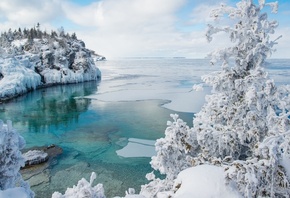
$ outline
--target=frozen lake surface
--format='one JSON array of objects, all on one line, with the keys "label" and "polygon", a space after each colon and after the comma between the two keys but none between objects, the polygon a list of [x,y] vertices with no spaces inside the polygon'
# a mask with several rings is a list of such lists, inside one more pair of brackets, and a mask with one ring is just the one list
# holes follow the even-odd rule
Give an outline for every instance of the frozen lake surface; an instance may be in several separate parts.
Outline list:
[{"label": "frozen lake surface", "polygon": [[[173,59],[125,59],[101,62],[97,62],[102,74],[102,82],[90,82],[74,85],[58,86],[34,91],[0,106],[0,119],[13,121],[15,127],[26,140],[27,147],[40,146],[54,144],[61,146],[65,151],[50,168],[43,177],[44,182],[34,187],[37,197],[50,197],[54,191],[64,192],[67,187],[72,187],[82,177],[88,179],[92,171],[97,173],[97,182],[103,183],[108,198],[117,195],[122,196],[129,187],[133,187],[138,191],[141,185],[146,183],[145,174],[152,171],[149,164],[150,158],[154,153],[154,143],[156,139],[163,137],[166,126],[166,121],[170,119],[169,113],[177,113],[191,126],[194,112],[198,112],[204,102],[204,95],[210,91],[208,87],[202,92],[192,91],[192,86],[201,82],[200,76],[209,72],[221,69],[217,67],[209,67],[209,60]],[[290,60],[270,60],[266,67],[269,72],[270,76],[274,78],[277,84],[290,84]]]}]

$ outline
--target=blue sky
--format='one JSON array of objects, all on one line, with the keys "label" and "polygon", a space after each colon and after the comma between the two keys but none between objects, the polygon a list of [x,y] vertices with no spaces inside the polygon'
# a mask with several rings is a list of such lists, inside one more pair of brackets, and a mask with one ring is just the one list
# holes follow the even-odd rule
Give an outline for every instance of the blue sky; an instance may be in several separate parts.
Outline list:
[{"label": "blue sky", "polygon": [[[27,27],[32,27],[38,22],[41,24],[41,28],[46,30],[57,29],[62,25],[67,32],[76,32],[79,38],[85,41],[86,45],[98,53],[108,57],[156,56],[163,56],[167,57],[178,56],[182,56],[190,58],[203,58],[214,49],[223,47],[227,43],[226,38],[217,38],[211,44],[207,43],[204,35],[206,30],[206,24],[213,22],[208,16],[211,9],[223,2],[227,4],[234,5],[239,1],[236,0],[24,0],[0,0],[0,28],[2,31],[10,28]],[[277,51],[271,58],[290,58],[290,36],[288,36],[290,31],[290,0],[279,0],[279,11],[277,15],[270,14],[269,18],[278,20],[280,25],[274,36],[283,35],[277,46]]]}]

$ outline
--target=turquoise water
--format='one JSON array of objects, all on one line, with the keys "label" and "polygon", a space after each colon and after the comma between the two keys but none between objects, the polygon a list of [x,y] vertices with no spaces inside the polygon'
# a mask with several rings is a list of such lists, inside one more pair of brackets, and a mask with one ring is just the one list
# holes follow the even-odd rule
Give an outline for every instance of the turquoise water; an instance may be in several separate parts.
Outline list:
[{"label": "turquoise water", "polygon": [[[96,172],[98,176],[96,181],[104,184],[105,191],[108,197],[115,195],[124,195],[124,193],[129,187],[133,187],[138,190],[142,184],[146,183],[145,174],[152,171],[149,164],[150,158],[145,157],[135,158],[125,158],[117,155],[116,151],[124,147],[127,143],[129,138],[135,138],[153,140],[164,136],[164,131],[166,127],[166,121],[170,119],[169,114],[174,112],[159,106],[167,101],[150,100],[146,101],[124,102],[104,102],[96,100],[84,99],[74,97],[84,96],[98,92],[98,83],[94,82],[88,82],[82,84],[58,86],[34,91],[0,106],[0,119],[5,120],[12,120],[14,126],[22,136],[26,139],[27,147],[40,146],[54,144],[61,146],[64,150],[64,152],[49,170],[50,182],[41,184],[32,188],[36,193],[37,197],[50,197],[54,191],[59,191],[63,193],[67,187],[71,187],[76,184],[78,180],[84,177],[88,179],[92,171]],[[192,118],[192,114],[182,113],[179,115],[190,123]]]}]

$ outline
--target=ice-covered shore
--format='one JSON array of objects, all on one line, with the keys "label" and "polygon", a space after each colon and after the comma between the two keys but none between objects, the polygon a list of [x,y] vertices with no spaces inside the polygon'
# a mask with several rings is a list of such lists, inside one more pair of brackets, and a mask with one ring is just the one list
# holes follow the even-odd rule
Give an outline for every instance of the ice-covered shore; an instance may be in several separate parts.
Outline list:
[{"label": "ice-covered shore", "polygon": [[0,69],[0,101],[6,100],[40,87],[44,87],[58,84],[77,83],[86,81],[97,80],[101,78],[101,72],[96,66],[94,60],[95,53],[92,51],[86,48],[83,41],[67,36],[56,36],[52,37],[51,35],[40,39],[36,38],[31,41],[25,38],[23,39],[12,39],[5,45],[1,44]]}]

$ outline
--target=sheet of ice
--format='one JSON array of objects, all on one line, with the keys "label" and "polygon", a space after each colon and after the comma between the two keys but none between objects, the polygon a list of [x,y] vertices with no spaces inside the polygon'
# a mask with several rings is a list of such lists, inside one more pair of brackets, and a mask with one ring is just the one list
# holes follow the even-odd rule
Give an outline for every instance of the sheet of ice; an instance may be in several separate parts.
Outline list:
[{"label": "sheet of ice", "polygon": [[117,155],[123,157],[151,157],[155,155],[156,155],[155,146],[155,141],[153,140],[148,140],[133,138],[129,138],[128,140],[128,144],[123,148],[119,150],[116,151]]},{"label": "sheet of ice", "polygon": [[211,197],[220,198],[238,198],[242,197],[235,189],[230,186],[225,186],[224,172],[222,167],[220,167],[209,165],[202,165],[190,168],[189,168],[179,173],[178,177],[175,184],[180,184],[180,188],[176,191],[175,198],[185,198],[192,197],[207,198]]},{"label": "sheet of ice", "polygon": [[[171,101],[163,106],[166,108],[181,112],[198,112],[204,102],[205,95],[209,93],[210,88],[205,87],[203,91],[200,92],[192,91],[193,86],[201,83],[201,76],[210,72],[221,69],[218,67],[210,67],[209,60],[203,59],[136,59],[122,60],[110,60],[102,62],[98,62],[99,67],[102,72],[102,82],[98,88],[98,93],[87,97],[90,98],[105,101],[128,101],[141,100],[158,99]],[[270,60],[266,67],[271,77],[275,79],[276,83],[281,84],[289,83],[289,76],[290,60]]]},{"label": "sheet of ice", "polygon": [[125,101],[148,100],[152,100],[156,99],[169,101],[163,107],[176,111],[183,112],[198,112],[204,102],[205,95],[208,93],[209,89],[205,87],[204,91],[198,92],[193,90],[192,86],[201,82],[200,76],[206,73],[210,70],[217,69],[206,66],[208,60],[189,60],[191,59],[179,60],[166,59],[162,60],[125,60],[107,61],[98,64],[102,72],[102,82],[99,87],[97,93],[86,97],[88,98],[106,101]]},{"label": "sheet of ice", "polygon": [[175,111],[184,112],[198,112],[204,103],[204,99],[207,91],[199,91],[201,92],[187,89],[181,88],[179,89],[151,89],[153,90],[145,89],[141,90],[133,89],[121,90],[105,93],[89,96],[86,98],[97,99],[103,101],[111,102],[122,101],[152,100],[157,99],[166,100],[171,101],[163,105],[164,107]]}]

